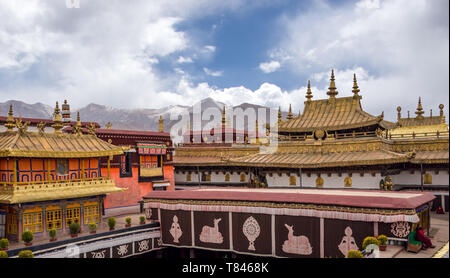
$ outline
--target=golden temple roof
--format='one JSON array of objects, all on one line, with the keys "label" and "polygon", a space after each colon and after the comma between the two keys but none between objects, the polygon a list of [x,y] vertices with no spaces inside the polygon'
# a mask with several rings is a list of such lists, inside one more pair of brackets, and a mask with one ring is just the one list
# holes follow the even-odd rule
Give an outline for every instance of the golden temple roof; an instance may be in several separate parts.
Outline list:
[{"label": "golden temple roof", "polygon": [[291,120],[285,121],[282,122],[279,129],[280,132],[309,132],[317,129],[332,130],[341,130],[355,128],[372,125],[379,124],[383,125],[383,115],[377,116],[373,116],[363,111],[360,102],[361,96],[349,97],[335,98],[333,102],[328,99],[306,101],[305,104],[304,113]]},{"label": "golden temple roof", "polygon": [[103,157],[113,155],[118,155],[123,154],[122,148],[108,143],[100,139],[93,135],[79,135],[63,133],[62,134],[52,133],[24,132],[15,131],[11,132],[6,132],[0,133],[0,157],[40,157],[71,158],[94,157]]},{"label": "golden temple roof", "polygon": [[0,203],[9,204],[55,200],[101,195],[108,194],[106,193],[121,192],[127,190],[126,188],[120,188],[115,186],[114,180],[108,179],[100,179],[96,180],[71,182],[55,182],[36,184],[14,186],[10,184],[0,183]]},{"label": "golden temple roof", "polygon": [[240,166],[261,166],[292,168],[310,168],[333,167],[365,165],[369,165],[386,164],[386,160],[390,163],[402,163],[408,161],[408,156],[405,154],[400,154],[384,150],[377,150],[369,152],[353,152],[331,153],[284,153],[262,154],[256,154],[244,157],[234,158],[229,159],[229,164]]},{"label": "golden temple roof", "polygon": [[[81,121],[78,113],[77,121],[73,128],[74,133],[62,133],[61,129],[65,126],[61,120],[58,102],[56,102],[54,117],[53,122],[54,133],[46,133],[42,124],[38,126],[39,132],[27,132],[29,122],[23,123],[21,117],[14,123],[12,107],[11,104],[6,125],[7,131],[0,133],[0,157],[18,157],[41,158],[72,158],[95,157],[103,157],[123,154],[123,148],[108,143],[96,137],[95,132],[95,125],[91,123],[90,134],[86,135],[81,133]],[[13,130],[15,126],[18,130]]]}]

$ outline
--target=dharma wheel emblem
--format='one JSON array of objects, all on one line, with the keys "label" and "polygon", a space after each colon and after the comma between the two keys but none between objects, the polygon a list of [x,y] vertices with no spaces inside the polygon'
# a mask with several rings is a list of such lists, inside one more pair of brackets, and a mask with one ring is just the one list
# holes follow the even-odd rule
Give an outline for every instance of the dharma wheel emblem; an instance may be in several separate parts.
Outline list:
[{"label": "dharma wheel emblem", "polygon": [[259,237],[260,233],[260,226],[256,219],[252,217],[250,217],[244,222],[243,227],[243,231],[244,235],[248,238],[249,244],[248,250],[255,251],[254,241]]},{"label": "dharma wheel emblem", "polygon": [[326,135],[324,130],[319,130],[321,129],[314,131],[314,136],[316,140],[321,140],[325,139],[325,135]]}]

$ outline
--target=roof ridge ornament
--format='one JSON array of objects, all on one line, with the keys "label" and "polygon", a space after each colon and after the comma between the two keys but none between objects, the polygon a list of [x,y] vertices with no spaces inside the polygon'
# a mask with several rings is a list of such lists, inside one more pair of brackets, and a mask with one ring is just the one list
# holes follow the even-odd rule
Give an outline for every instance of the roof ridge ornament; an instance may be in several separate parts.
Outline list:
[{"label": "roof ridge ornament", "polygon": [[222,126],[225,126],[226,124],[226,109],[225,104],[222,111]]},{"label": "roof ridge ornament", "polygon": [[78,110],[77,115],[77,121],[73,127],[73,134],[80,135],[82,134],[82,125],[80,119],[80,114]]},{"label": "roof ridge ornament", "polygon": [[353,88],[352,92],[354,93],[354,97],[353,95],[354,98],[358,98],[359,95],[357,94],[360,92],[359,88],[357,84],[356,74],[354,72],[353,83]]},{"label": "roof ridge ornament", "polygon": [[401,118],[401,108],[399,105],[397,108],[397,113],[398,111],[397,116],[397,121],[400,122]]},{"label": "roof ridge ornament", "polygon": [[291,104],[289,106],[289,110],[287,118],[289,120],[293,119],[293,116]]},{"label": "roof ridge ornament", "polygon": [[52,127],[54,128],[54,133],[59,134],[63,133],[62,132],[61,129],[62,129],[64,125],[61,119],[60,111],[58,103],[58,101],[57,100],[56,105],[54,112],[54,115]]},{"label": "roof ridge ornament", "polygon": [[337,89],[335,83],[334,69],[332,69],[331,74],[330,83],[329,90],[326,94],[330,96],[330,99],[334,99],[335,97],[338,93],[339,92],[335,90]]},{"label": "roof ridge ornament", "polygon": [[281,108],[279,105],[278,114],[278,125],[280,125],[282,120],[282,117]]},{"label": "roof ridge ornament", "polygon": [[19,116],[19,119],[16,120],[16,127],[18,128],[18,132],[21,134],[25,134],[23,133],[27,132],[28,126],[30,123],[31,122],[22,122],[22,118],[20,114]]},{"label": "roof ridge ornament", "polygon": [[311,102],[311,98],[313,97],[311,90],[310,84],[310,80],[308,80],[307,88],[306,99],[307,97],[307,102]]},{"label": "roof ridge ornament", "polygon": [[91,136],[92,135],[96,136],[96,127],[94,123],[93,124],[91,120],[89,127],[88,125],[88,132]]},{"label": "roof ridge ornament", "polygon": [[37,125],[37,127],[39,134],[42,134],[40,135],[44,134],[45,130],[45,128],[46,124],[42,121],[40,121]]},{"label": "roof ridge ornament", "polygon": [[5,124],[4,125],[7,129],[7,131],[12,132],[16,126],[16,123],[14,122],[13,111],[13,106],[11,103],[10,106],[7,119]]},{"label": "roof ridge ornament", "polygon": [[419,100],[417,109],[415,113],[417,115],[416,118],[417,119],[423,119],[423,116],[422,116],[424,113],[423,108],[421,102],[421,97],[419,97]]},{"label": "roof ridge ornament", "polygon": [[163,115],[160,115],[159,122],[159,132],[163,132],[164,130],[164,122],[162,116]]}]

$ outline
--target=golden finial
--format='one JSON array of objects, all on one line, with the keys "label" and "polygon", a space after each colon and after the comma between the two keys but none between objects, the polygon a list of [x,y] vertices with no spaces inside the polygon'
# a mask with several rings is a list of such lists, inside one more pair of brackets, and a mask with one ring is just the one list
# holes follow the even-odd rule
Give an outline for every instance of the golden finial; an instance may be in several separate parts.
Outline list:
[{"label": "golden finial", "polygon": [[338,91],[336,91],[335,80],[334,71],[332,68],[330,83],[329,90],[326,94],[330,96],[330,98],[335,98],[335,97],[338,93]]},{"label": "golden finial", "polygon": [[109,121],[106,125],[106,129],[110,130],[112,126],[110,122]]},{"label": "golden finial", "polygon": [[13,131],[13,130],[16,125],[14,121],[13,112],[12,104],[10,104],[10,106],[7,119],[5,124],[4,125],[7,129],[7,131]]},{"label": "golden finial", "polygon": [[278,124],[279,126],[282,120],[282,117],[281,108],[279,105],[278,114]]},{"label": "golden finial", "polygon": [[21,134],[25,133],[27,131],[28,125],[31,123],[29,122],[22,122],[22,118],[20,114],[19,116],[19,118],[20,119],[16,120],[16,127],[18,128],[18,132]]},{"label": "golden finial", "polygon": [[416,119],[423,119],[423,116],[422,116],[424,113],[421,102],[421,98],[419,96],[419,100],[417,110],[415,112],[416,116],[417,114]]},{"label": "golden finial", "polygon": [[159,130],[158,128],[159,132],[163,132],[164,131],[163,124],[163,120],[162,115],[160,115],[159,122]]},{"label": "golden finial", "polygon": [[408,118],[410,118],[410,111],[407,111]]},{"label": "golden finial", "polygon": [[54,132],[58,134],[62,133],[61,129],[62,129],[64,125],[63,124],[61,119],[60,110],[58,104],[58,102],[56,102],[56,106],[54,111],[54,115],[52,127],[54,128]]},{"label": "golden finial", "polygon": [[354,93],[354,97],[357,97],[359,92],[360,92],[359,88],[357,84],[356,74],[354,72],[353,84],[353,88],[352,92]]},{"label": "golden finial", "polygon": [[397,118],[399,122],[401,118],[401,108],[399,105],[397,108],[398,113]]},{"label": "golden finial", "polygon": [[80,118],[80,114],[81,113],[77,112],[77,121],[73,127],[73,134],[81,135],[82,133],[82,126]]},{"label": "golden finial", "polygon": [[310,84],[310,80],[308,80],[307,89],[306,97],[308,102],[310,102],[312,97],[313,97],[311,90]]},{"label": "golden finial", "polygon": [[287,120],[289,120],[293,119],[293,116],[291,104],[289,106],[289,110],[287,118]]},{"label": "golden finial", "polygon": [[430,109],[430,118],[432,118],[432,109]]}]

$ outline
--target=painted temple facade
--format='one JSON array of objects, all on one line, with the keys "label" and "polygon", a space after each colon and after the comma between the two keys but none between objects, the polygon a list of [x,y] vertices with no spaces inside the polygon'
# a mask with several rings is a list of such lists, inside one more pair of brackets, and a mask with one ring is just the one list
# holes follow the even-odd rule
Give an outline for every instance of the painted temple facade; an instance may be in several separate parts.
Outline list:
[{"label": "painted temple facade", "polygon": [[[89,133],[84,135],[81,131],[83,127],[79,119],[75,122],[63,121],[57,102],[52,123],[39,122],[36,126],[36,131],[27,130],[30,123],[13,117],[13,110],[12,105],[4,125],[5,131],[0,133],[0,212],[4,216],[1,225],[1,238],[5,237],[12,241],[21,241],[21,235],[23,231],[31,231],[37,240],[48,238],[48,231],[55,228],[58,234],[69,234],[69,225],[76,221],[83,227],[90,223],[101,224],[105,198],[107,194],[112,194],[126,190],[116,186],[110,172],[110,157],[123,154],[123,149],[99,139],[94,133],[95,125],[89,126]],[[61,131],[65,125],[72,125],[72,132],[68,133]],[[100,163],[103,158],[107,161],[107,170],[103,171]]]},{"label": "painted temple facade", "polygon": [[[109,209],[113,208],[137,205],[144,195],[155,190],[175,190],[173,158],[173,146],[170,134],[164,131],[162,118],[159,119],[159,131],[142,131],[113,129],[109,123],[105,128],[95,130],[98,138],[105,141],[118,146],[122,146],[127,148],[122,155],[114,156],[111,162],[111,178],[115,180],[116,186],[127,189],[126,191],[105,197],[105,208]],[[101,163],[103,173],[107,170],[107,161],[102,158]]]},{"label": "painted temple facade", "polygon": [[[352,96],[339,98],[333,70],[326,99],[314,100],[309,81],[303,113],[294,116],[290,110],[287,118],[283,119],[280,110],[278,116],[278,144],[275,150],[268,152],[264,150],[269,145],[263,143],[231,144],[227,146],[206,143],[193,145],[188,143],[177,148],[174,158],[176,186],[216,185],[260,187],[372,189],[411,190],[428,190],[433,192],[448,211],[449,163],[449,132],[443,111],[444,105],[439,105],[439,115],[424,115],[421,98],[414,116],[401,117],[401,107],[397,107],[398,115],[397,122],[385,121],[383,112],[379,115],[372,115],[364,111],[361,104],[362,99],[355,75],[353,85]],[[273,136],[268,139],[273,140]]]}]

